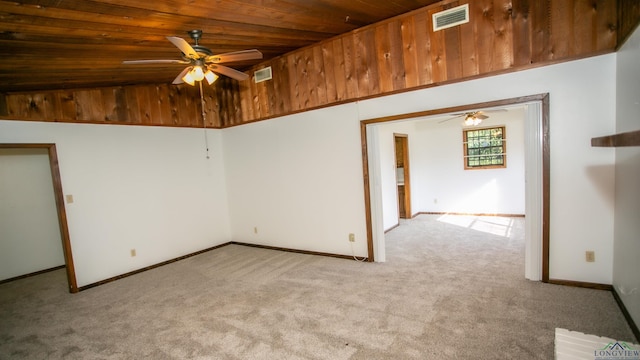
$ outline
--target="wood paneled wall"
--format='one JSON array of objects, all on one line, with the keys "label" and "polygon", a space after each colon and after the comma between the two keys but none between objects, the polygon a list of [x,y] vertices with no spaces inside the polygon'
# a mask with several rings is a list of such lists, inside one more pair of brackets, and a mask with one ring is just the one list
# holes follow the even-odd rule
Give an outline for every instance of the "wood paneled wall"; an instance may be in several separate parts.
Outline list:
[{"label": "wood paneled wall", "polygon": [[617,47],[620,47],[624,42],[633,32],[639,24],[640,18],[640,0],[617,0],[618,6],[618,42]]},{"label": "wood paneled wall", "polygon": [[[273,80],[257,84],[251,79],[241,83],[222,77],[212,86],[204,86],[206,126],[216,128],[232,126],[335,104],[473,78],[513,71],[615,51],[619,42],[634,29],[640,18],[639,0],[469,0],[470,23],[433,33],[431,15],[467,1],[447,1],[371,25],[264,62],[248,72],[272,66]],[[94,89],[0,94],[0,118],[26,120],[196,127],[203,127],[198,88],[186,85],[176,86],[167,84],[128,86]]]},{"label": "wood paneled wall", "polygon": [[[228,126],[355,99],[370,97],[480,76],[515,70],[614,51],[617,43],[617,6],[615,1],[601,0],[592,1],[582,0],[473,0],[469,1],[450,1],[418,10],[291,53],[258,66],[249,73],[266,66],[272,66],[274,80],[257,84],[249,81],[240,84],[241,118],[229,118],[223,125]],[[470,23],[436,32],[432,31],[431,14],[469,2]]]},{"label": "wood paneled wall", "polygon": [[[189,127],[203,127],[202,104],[198,86],[162,84],[158,85],[144,85],[67,90],[48,91],[39,93],[16,93],[0,95],[0,118],[16,120],[26,120],[56,122],[89,123]],[[237,117],[241,115],[233,113],[230,103],[237,102],[238,87],[235,81],[221,77],[213,86],[203,85],[206,127],[219,129],[222,125],[222,117]]]}]

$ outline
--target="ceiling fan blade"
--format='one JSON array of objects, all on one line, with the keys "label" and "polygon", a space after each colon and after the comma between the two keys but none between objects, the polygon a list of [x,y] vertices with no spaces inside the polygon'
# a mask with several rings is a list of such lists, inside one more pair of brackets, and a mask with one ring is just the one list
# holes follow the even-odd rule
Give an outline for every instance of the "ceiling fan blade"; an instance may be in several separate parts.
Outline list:
[{"label": "ceiling fan blade", "polygon": [[458,118],[464,115],[465,114],[459,114],[461,115],[457,115],[453,117],[442,120],[438,122],[439,124],[442,123]]},{"label": "ceiling fan blade", "polygon": [[187,67],[173,80],[172,84],[180,84],[184,82],[182,79],[191,69],[191,67]]},{"label": "ceiling fan blade", "polygon": [[263,54],[255,48],[251,50],[246,50],[215,55],[207,56],[206,62],[215,63],[220,63],[238,61],[259,59],[263,59]]},{"label": "ceiling fan blade", "polygon": [[199,59],[200,55],[194,50],[188,42],[183,39],[179,37],[175,37],[169,36],[166,38],[182,51],[188,58],[195,59]]},{"label": "ceiling fan blade", "polygon": [[239,81],[247,80],[246,79],[250,76],[246,74],[234,69],[225,66],[219,65],[210,65],[209,68],[211,70]]},{"label": "ceiling fan blade", "polygon": [[479,113],[474,116],[475,117],[479,119],[483,119],[482,120],[489,118],[489,116],[482,114]]},{"label": "ceiling fan blade", "polygon": [[181,60],[127,60],[122,62],[124,64],[189,64],[189,61]]}]

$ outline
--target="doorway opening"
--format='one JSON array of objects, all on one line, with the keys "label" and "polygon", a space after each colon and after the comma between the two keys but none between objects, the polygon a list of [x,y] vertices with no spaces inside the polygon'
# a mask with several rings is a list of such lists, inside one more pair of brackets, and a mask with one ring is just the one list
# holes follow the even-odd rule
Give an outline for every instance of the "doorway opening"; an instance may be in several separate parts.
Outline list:
[{"label": "doorway opening", "polygon": [[378,124],[393,121],[471,111],[476,111],[480,109],[520,105],[525,105],[525,125],[525,207],[525,278],[532,280],[549,282],[549,189],[550,185],[549,162],[549,95],[545,93],[536,95],[466,105],[365,120],[361,121],[361,134],[363,154],[363,166],[368,252],[369,261],[385,262],[385,244],[382,217],[379,153],[378,148]]},{"label": "doorway opening", "polygon": [[404,134],[394,134],[395,159],[396,169],[396,184],[398,208],[398,219],[408,219],[412,218],[411,201],[411,192],[410,169],[409,156],[408,135]]},{"label": "doorway opening", "polygon": [[43,149],[47,152],[50,173],[53,186],[53,198],[54,196],[58,223],[60,234],[62,250],[64,257],[69,292],[76,293],[79,291],[77,284],[72,254],[66,213],[64,203],[63,193],[59,169],[57,153],[55,144],[0,144],[0,149]]}]

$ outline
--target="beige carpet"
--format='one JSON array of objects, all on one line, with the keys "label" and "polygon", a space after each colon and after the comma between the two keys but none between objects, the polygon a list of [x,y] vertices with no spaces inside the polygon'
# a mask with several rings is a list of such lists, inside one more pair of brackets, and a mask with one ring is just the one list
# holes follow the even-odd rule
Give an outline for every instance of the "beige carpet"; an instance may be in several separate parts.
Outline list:
[{"label": "beige carpet", "polygon": [[0,285],[0,359],[399,359],[553,359],[554,328],[558,327],[630,342],[635,340],[610,292],[528,282],[523,277],[524,246],[522,236],[523,219],[444,217],[422,215],[387,233],[387,263],[375,264],[232,245],[72,295],[67,293],[64,270]]}]

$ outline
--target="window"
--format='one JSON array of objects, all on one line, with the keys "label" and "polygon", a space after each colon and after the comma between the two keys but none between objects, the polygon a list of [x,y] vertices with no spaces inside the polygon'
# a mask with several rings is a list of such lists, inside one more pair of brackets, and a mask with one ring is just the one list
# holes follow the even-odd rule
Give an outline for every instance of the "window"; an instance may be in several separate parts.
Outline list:
[{"label": "window", "polygon": [[464,162],[465,169],[506,168],[506,150],[505,127],[491,127],[493,128],[473,129],[463,130]]}]

